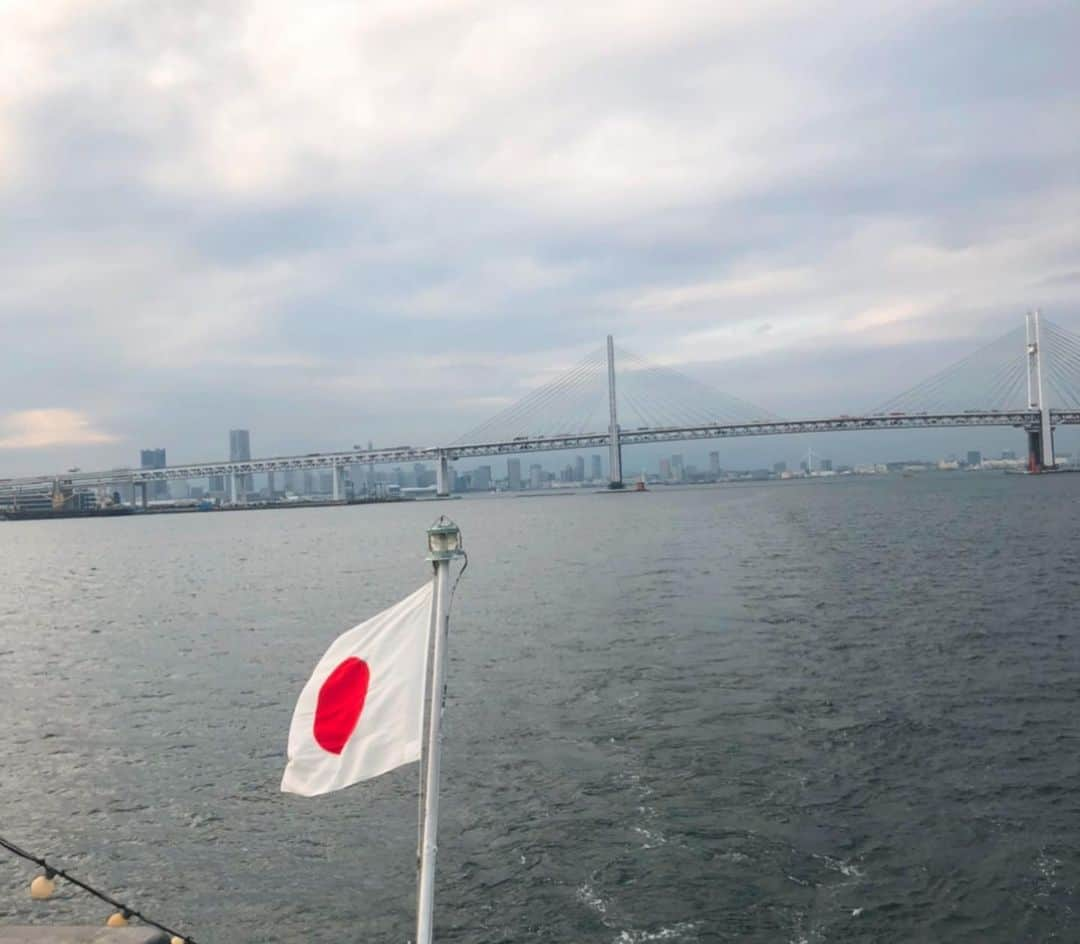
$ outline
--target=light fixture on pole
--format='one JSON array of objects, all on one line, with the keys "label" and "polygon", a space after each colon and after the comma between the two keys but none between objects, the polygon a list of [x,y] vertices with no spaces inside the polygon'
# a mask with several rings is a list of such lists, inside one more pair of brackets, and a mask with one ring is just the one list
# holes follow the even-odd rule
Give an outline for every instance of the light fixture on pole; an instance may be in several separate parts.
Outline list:
[{"label": "light fixture on pole", "polygon": [[430,660],[431,668],[427,682],[428,702],[427,728],[422,767],[423,797],[419,866],[416,944],[431,944],[433,936],[434,879],[437,844],[441,741],[441,721],[444,703],[446,652],[448,639],[450,590],[449,573],[451,560],[464,555],[459,527],[445,516],[441,516],[427,531],[429,556],[434,568],[434,607],[432,613],[433,641]]},{"label": "light fixture on pole", "polygon": [[427,559],[436,562],[444,560],[448,561],[464,554],[461,544],[460,528],[445,516],[441,516],[427,531],[429,554]]}]

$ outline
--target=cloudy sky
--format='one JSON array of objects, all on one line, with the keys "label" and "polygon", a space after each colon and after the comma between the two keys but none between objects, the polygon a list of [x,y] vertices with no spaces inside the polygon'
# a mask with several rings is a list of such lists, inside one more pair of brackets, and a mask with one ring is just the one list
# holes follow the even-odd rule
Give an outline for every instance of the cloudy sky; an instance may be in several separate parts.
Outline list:
[{"label": "cloudy sky", "polygon": [[218,0],[7,0],[0,8],[0,474],[135,463],[140,446],[167,446],[171,462],[223,455],[229,426],[250,427],[256,453],[304,452],[370,440],[383,444],[448,442],[599,345],[610,331],[623,346],[785,415],[863,410],[1017,324],[1030,306],[1080,331],[1080,6],[1070,2],[690,2],[517,2]]}]

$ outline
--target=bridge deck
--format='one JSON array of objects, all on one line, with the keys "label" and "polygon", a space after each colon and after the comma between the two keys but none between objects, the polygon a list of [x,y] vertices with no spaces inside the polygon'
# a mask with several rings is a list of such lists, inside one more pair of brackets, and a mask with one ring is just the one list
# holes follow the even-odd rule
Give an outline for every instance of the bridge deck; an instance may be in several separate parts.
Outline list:
[{"label": "bridge deck", "polygon": [[[436,461],[444,454],[451,459],[607,447],[609,439],[608,431],[518,438],[512,440],[464,444],[442,447],[400,447],[378,450],[353,450],[236,461],[215,461],[179,465],[156,469],[120,469],[18,478],[0,480],[0,494],[50,486],[58,479],[85,487],[170,480],[198,479],[216,476],[330,468],[357,465]],[[1039,414],[1035,411],[970,411],[955,413],[874,415],[676,427],[643,427],[620,430],[620,439],[623,445],[776,435],[857,431],[973,427],[995,427],[1038,428]],[[1080,410],[1051,410],[1052,425],[1080,425]]]}]

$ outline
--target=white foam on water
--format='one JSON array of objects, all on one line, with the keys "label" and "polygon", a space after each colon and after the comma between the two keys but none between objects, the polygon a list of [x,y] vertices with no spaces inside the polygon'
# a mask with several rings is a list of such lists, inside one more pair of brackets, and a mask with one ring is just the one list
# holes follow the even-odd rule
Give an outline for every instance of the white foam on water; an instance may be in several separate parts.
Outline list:
[{"label": "white foam on water", "polygon": [[1037,881],[1038,890],[1036,893],[1037,897],[1047,897],[1058,888],[1057,871],[1061,864],[1061,860],[1048,853],[1044,848],[1035,860],[1035,865],[1040,877]]},{"label": "white foam on water", "polygon": [[825,855],[814,854],[814,858],[824,863],[830,868],[841,873],[844,876],[852,878],[860,878],[864,877],[864,871],[851,863]]},{"label": "white foam on water", "polygon": [[645,841],[641,847],[645,849],[652,849],[666,844],[668,840],[665,836],[657,831],[655,832],[639,826],[633,826],[633,831],[644,837]]},{"label": "white foam on water", "polygon": [[579,902],[597,913],[600,917],[606,924],[607,910],[607,904],[603,898],[594,890],[590,884],[586,883],[577,889],[576,896]]},{"label": "white foam on water", "polygon": [[614,940],[614,944],[644,944],[644,942],[660,941],[697,940],[696,924],[692,922],[680,922],[680,923],[654,931],[631,929],[623,929]]}]

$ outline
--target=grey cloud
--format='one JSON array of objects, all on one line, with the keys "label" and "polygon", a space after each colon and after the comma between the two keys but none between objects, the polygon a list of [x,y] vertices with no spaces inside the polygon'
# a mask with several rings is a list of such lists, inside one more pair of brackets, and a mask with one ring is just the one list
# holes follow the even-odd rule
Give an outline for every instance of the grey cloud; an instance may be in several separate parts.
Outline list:
[{"label": "grey cloud", "polygon": [[[479,423],[485,396],[522,394],[541,364],[568,364],[612,330],[640,353],[687,360],[687,370],[775,409],[847,412],[897,391],[890,383],[942,356],[942,338],[964,347],[1012,326],[1024,308],[1043,303],[1060,323],[1080,328],[1074,289],[1080,252],[1072,223],[1080,203],[1080,78],[1067,40],[1080,26],[1080,13],[1062,4],[933,4],[743,12],[734,20],[695,5],[650,10],[654,30],[631,28],[613,13],[607,30],[587,31],[575,10],[549,13],[546,40],[511,62],[473,64],[463,53],[473,29],[493,30],[492,7],[478,4],[451,15],[398,19],[380,27],[381,51],[354,41],[385,96],[319,69],[317,58],[282,61],[278,73],[257,57],[274,36],[251,36],[253,8],[161,3],[151,8],[103,5],[59,26],[44,43],[43,74],[0,125],[15,137],[21,168],[0,194],[7,227],[0,248],[11,281],[0,292],[5,408],[82,406],[126,437],[117,462],[148,437],[180,456],[215,455],[227,424],[248,425],[275,451],[343,444],[340,437],[429,439]],[[462,366],[446,369],[460,405],[431,403],[432,361],[441,355]],[[878,306],[905,312],[898,320],[858,321]],[[732,359],[744,334],[760,343]],[[19,456],[29,470],[54,456]],[[298,28],[329,12],[315,4]],[[342,32],[361,37],[362,16]],[[355,116],[375,108],[370,127]]]}]

